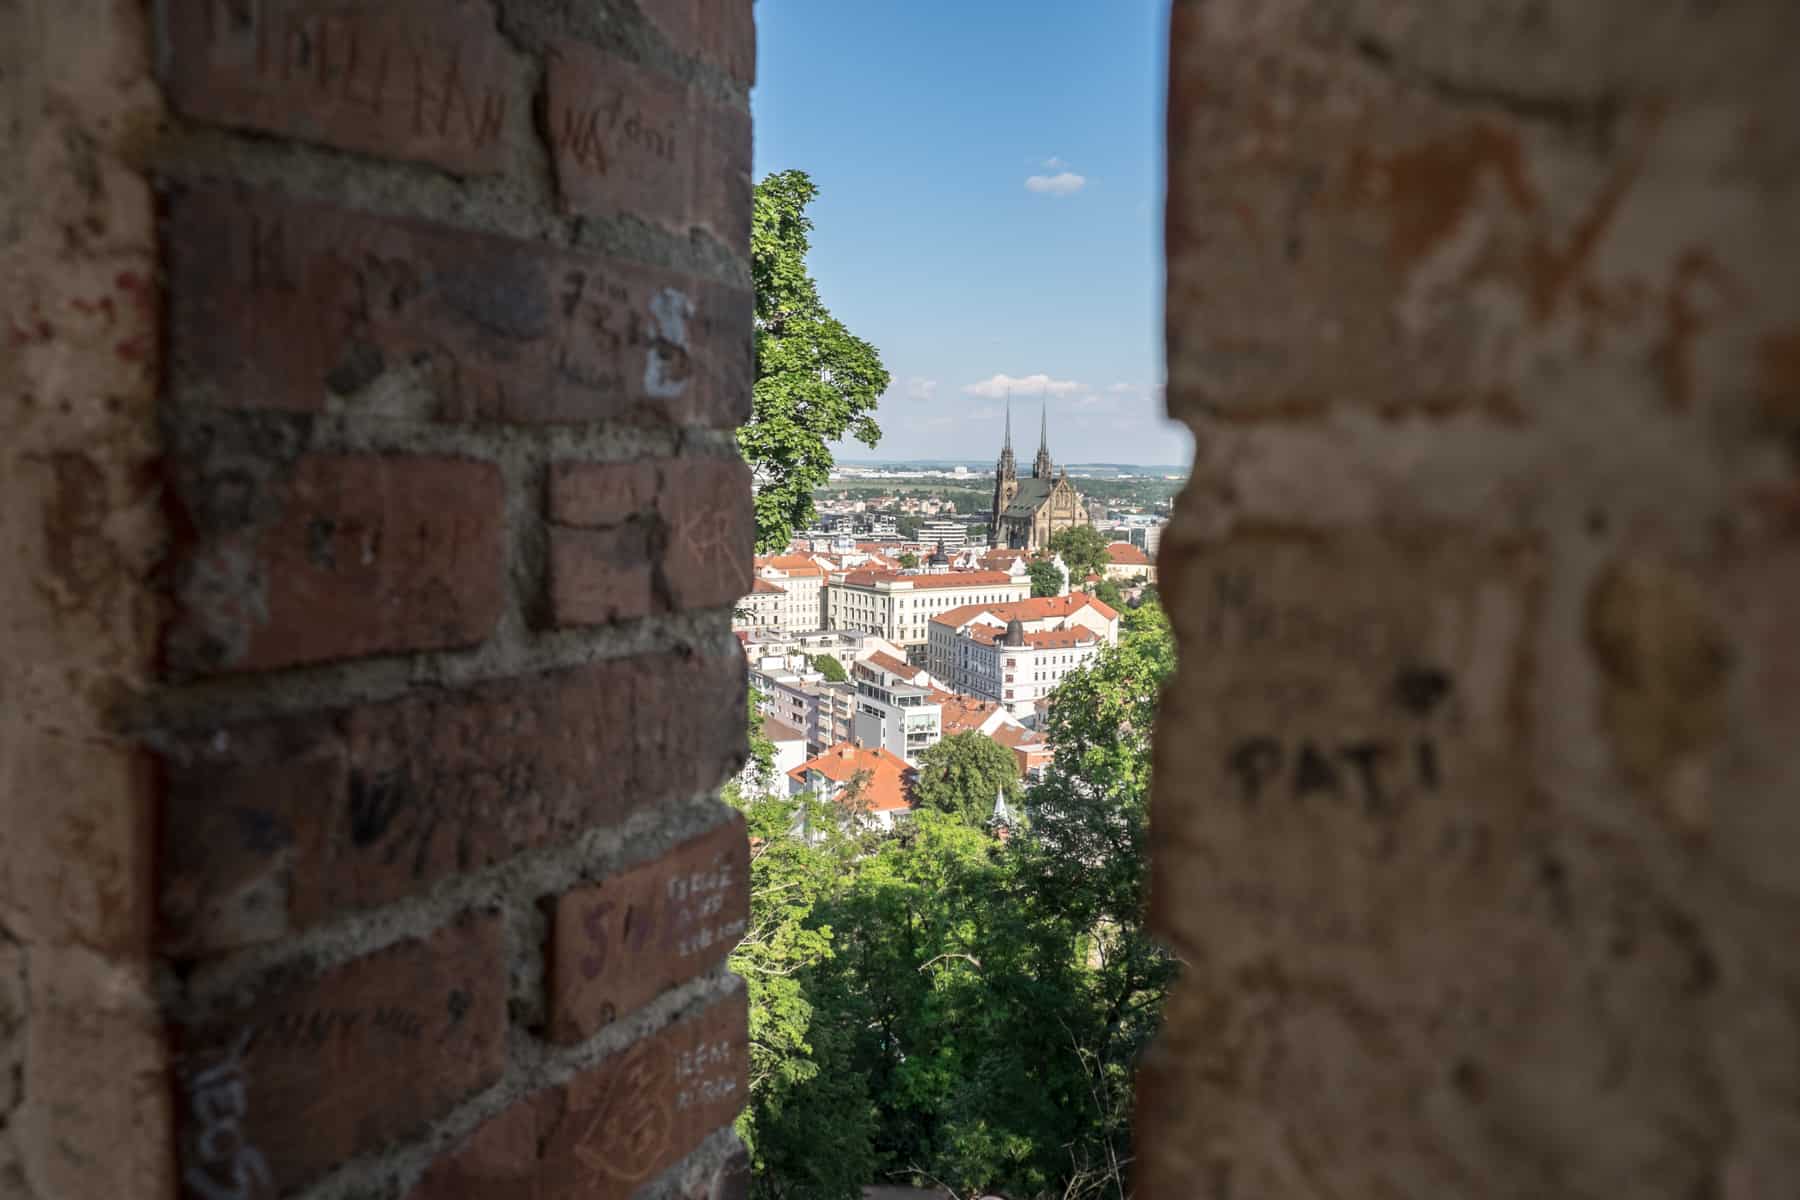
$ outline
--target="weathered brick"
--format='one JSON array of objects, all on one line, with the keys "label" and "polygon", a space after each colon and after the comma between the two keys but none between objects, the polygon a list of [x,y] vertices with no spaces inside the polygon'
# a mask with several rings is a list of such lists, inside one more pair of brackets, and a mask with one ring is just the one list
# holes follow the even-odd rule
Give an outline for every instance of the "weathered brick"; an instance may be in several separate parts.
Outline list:
[{"label": "weathered brick", "polygon": [[358,7],[312,0],[168,0],[166,88],[175,107],[189,116],[234,127],[284,135],[384,157],[425,162],[468,173],[499,173],[532,137],[526,75],[496,29],[490,9],[475,0],[398,0]]},{"label": "weathered brick", "polygon": [[698,58],[724,71],[746,85],[755,83],[756,44],[751,0],[640,0],[639,7],[679,52]]},{"label": "weathered brick", "polygon": [[745,500],[751,491],[748,469],[739,459],[677,459],[621,464],[561,463],[551,471],[549,505],[551,522],[550,591],[552,620],[559,626],[595,625],[662,612],[732,604],[752,586],[753,516]]},{"label": "weathered brick", "polygon": [[190,955],[270,940],[328,918],[416,894],[442,879],[495,864],[529,849],[560,842],[670,798],[714,787],[742,761],[745,673],[739,656],[660,654],[594,663],[571,670],[481,685],[454,692],[421,691],[390,702],[293,718],[225,727],[165,747],[160,916],[165,947],[173,954]]},{"label": "weathered brick", "polygon": [[712,1132],[731,1123],[744,1101],[748,1082],[747,1003],[740,991],[632,1046],[583,1075],[529,1097],[479,1127],[460,1151],[432,1166],[411,1195],[412,1200],[508,1200],[525,1194],[540,1200],[623,1200],[646,1180],[676,1164]]},{"label": "weathered brick", "polygon": [[575,888],[550,902],[551,928],[547,965],[551,1040],[563,1042],[581,1041],[615,1019],[723,960],[742,936],[748,919],[748,844],[741,815],[657,858],[597,884]]},{"label": "weathered brick", "polygon": [[500,472],[491,464],[463,460],[362,456],[301,458],[290,470],[248,471],[231,456],[189,465],[194,471],[181,490],[198,538],[182,555],[178,614],[167,641],[168,665],[180,674],[245,671],[385,653],[473,645],[488,637],[504,605],[504,502]]},{"label": "weathered brick", "polygon": [[427,938],[388,947],[304,981],[266,980],[248,1006],[177,1029],[180,1163],[188,1194],[202,1196],[287,1194],[338,1163],[415,1133],[463,1099],[498,1080],[505,1066],[507,979],[502,925],[497,916],[470,914]]},{"label": "weathered brick", "polygon": [[382,217],[260,193],[207,188],[179,193],[169,202],[170,356],[177,395],[226,407],[318,411],[335,395],[352,411],[395,389],[425,394],[410,411],[434,420],[521,423],[575,423],[602,420],[730,426],[748,417],[752,367],[750,294],[660,268],[423,222]]},{"label": "weathered brick", "polygon": [[565,209],[601,216],[629,215],[663,224],[682,233],[697,225],[731,246],[747,249],[751,206],[751,133],[748,115],[741,109],[715,103],[697,89],[579,42],[561,47],[548,69],[549,128],[559,187]]}]

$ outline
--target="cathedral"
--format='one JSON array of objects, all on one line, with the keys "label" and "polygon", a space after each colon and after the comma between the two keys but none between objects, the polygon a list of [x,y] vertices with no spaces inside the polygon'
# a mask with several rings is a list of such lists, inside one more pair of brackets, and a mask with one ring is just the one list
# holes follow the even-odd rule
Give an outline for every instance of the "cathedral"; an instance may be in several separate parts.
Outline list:
[{"label": "cathedral", "polygon": [[1056,471],[1047,448],[1047,409],[1041,417],[1040,444],[1029,479],[1018,479],[1011,441],[1010,398],[1007,411],[1005,442],[997,464],[990,536],[991,546],[1035,551],[1046,548],[1053,533],[1066,528],[1090,524],[1085,504],[1067,476],[1066,470]]}]

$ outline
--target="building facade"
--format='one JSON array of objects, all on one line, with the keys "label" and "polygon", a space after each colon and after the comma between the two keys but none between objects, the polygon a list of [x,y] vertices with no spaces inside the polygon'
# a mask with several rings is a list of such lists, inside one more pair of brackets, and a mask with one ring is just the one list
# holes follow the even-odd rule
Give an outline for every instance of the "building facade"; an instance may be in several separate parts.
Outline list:
[{"label": "building facade", "polygon": [[1047,411],[1041,418],[1040,445],[1028,478],[1019,479],[1011,443],[1009,402],[1004,445],[996,466],[994,496],[990,520],[990,545],[1034,552],[1047,548],[1051,537],[1060,530],[1091,523],[1085,503],[1068,478],[1066,468],[1059,472],[1054,465],[1047,446]]},{"label": "building facade", "polygon": [[808,555],[777,555],[755,559],[755,579],[780,587],[783,598],[772,606],[777,616],[776,628],[791,632],[817,630],[825,627],[824,589],[825,569]]},{"label": "building facade", "polygon": [[953,572],[939,575],[910,575],[887,571],[855,570],[832,576],[827,585],[827,621],[832,628],[872,633],[903,649],[914,662],[923,662],[931,618],[946,611],[972,604],[988,604],[1022,600],[1030,596],[1029,578],[988,571]]},{"label": "building facade", "polygon": [[854,721],[855,743],[864,748],[882,748],[916,766],[920,754],[943,737],[941,709],[928,675],[921,669],[879,652],[857,661],[852,672],[857,691],[857,707]]},{"label": "building facade", "polygon": [[1074,628],[1086,629],[1104,646],[1118,643],[1120,615],[1113,608],[1085,593],[1074,592],[1064,596],[1033,598],[1005,604],[974,604],[944,612],[931,621],[925,663],[935,681],[953,691],[998,701],[1006,698],[986,691],[989,674],[971,675],[974,631],[985,630],[990,634],[1003,632],[1010,621],[1018,620],[1028,635]]},{"label": "building facade", "polygon": [[973,606],[944,613],[932,622],[928,657],[933,675],[956,692],[997,703],[1003,710],[1021,719],[1035,716],[1039,706],[1069,673],[1091,662],[1103,647],[1118,642],[1118,614],[1112,608],[1079,592],[1069,596],[1039,598],[1009,605]]}]

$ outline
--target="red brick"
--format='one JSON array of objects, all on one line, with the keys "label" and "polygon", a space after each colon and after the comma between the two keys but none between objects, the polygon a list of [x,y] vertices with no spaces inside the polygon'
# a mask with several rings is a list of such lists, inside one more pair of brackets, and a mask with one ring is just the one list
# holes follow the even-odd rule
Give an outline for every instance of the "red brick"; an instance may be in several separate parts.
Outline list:
[{"label": "red brick", "polygon": [[647,1180],[677,1164],[715,1130],[728,1126],[744,1103],[748,1080],[747,1004],[742,991],[631,1046],[585,1074],[527,1098],[479,1127],[459,1151],[429,1168],[410,1200],[512,1200],[523,1195],[538,1200],[624,1200]]},{"label": "red brick", "polygon": [[724,960],[743,934],[748,918],[748,843],[742,816],[734,814],[734,819],[678,847],[656,861],[636,866],[600,883],[570,890],[550,903],[551,929],[547,965],[551,1039],[560,1042],[582,1041],[615,1019]]},{"label": "red brick", "polygon": [[284,1195],[341,1162],[419,1131],[463,1099],[498,1080],[506,1064],[507,976],[501,921],[494,915],[466,916],[428,938],[383,949],[304,981],[267,979],[249,1005],[178,1030],[179,1145],[189,1195]]},{"label": "red brick", "polygon": [[747,251],[751,208],[751,134],[748,116],[742,110],[711,102],[697,89],[581,43],[570,42],[559,48],[548,69],[549,124],[559,188],[566,209],[599,216],[632,215],[684,233],[700,226],[728,245]]},{"label": "red brick", "polygon": [[474,0],[387,0],[379,6],[353,7],[321,0],[167,0],[168,59],[165,81],[174,107],[189,116],[234,127],[278,134],[384,157],[430,163],[466,173],[499,173],[532,137],[529,98],[521,68],[498,33],[490,10]]},{"label": "red brick", "polygon": [[608,825],[664,800],[714,788],[740,764],[745,752],[742,656],[669,654],[599,662],[569,670],[444,692],[421,691],[390,702],[293,718],[228,726],[164,746],[159,916],[166,950],[185,957],[270,940],[329,918],[418,894],[439,881]]},{"label": "red brick", "polygon": [[452,459],[353,456],[304,458],[289,472],[273,471],[258,480],[232,459],[199,468],[200,480],[186,489],[198,538],[183,556],[178,613],[168,641],[168,664],[179,673],[209,673],[263,669],[378,654],[473,645],[490,635],[504,604],[504,507],[502,478],[492,464]]},{"label": "red brick", "polygon": [[559,626],[596,625],[650,614],[732,604],[752,588],[753,514],[748,502],[751,485],[748,469],[741,460],[680,458],[647,463],[607,464],[561,463],[552,469],[549,502],[551,520],[550,589],[552,621]]},{"label": "red brick", "polygon": [[748,418],[752,363],[750,294],[674,271],[436,224],[370,215],[263,193],[207,188],[178,194],[169,201],[170,355],[177,394],[223,407],[319,411],[333,394],[354,412],[367,386],[395,370],[427,394],[423,415],[433,420],[520,423],[573,423],[606,420],[726,427]]},{"label": "red brick", "polygon": [[746,85],[754,84],[756,67],[756,42],[751,0],[639,0],[639,7],[679,52],[697,58],[719,68]]}]

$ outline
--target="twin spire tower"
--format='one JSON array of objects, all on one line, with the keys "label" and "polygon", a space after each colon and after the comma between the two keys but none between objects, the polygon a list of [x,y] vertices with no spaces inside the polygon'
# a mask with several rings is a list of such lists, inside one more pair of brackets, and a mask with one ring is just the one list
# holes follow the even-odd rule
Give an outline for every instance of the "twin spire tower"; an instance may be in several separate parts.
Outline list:
[{"label": "twin spire tower", "polygon": [[993,546],[1038,551],[1045,547],[1051,534],[1061,529],[1089,523],[1085,505],[1063,471],[1059,477],[1048,448],[1046,399],[1040,414],[1040,443],[1029,478],[1019,479],[1011,438],[1011,396],[1008,392],[1004,444],[996,466],[994,496],[989,536]]},{"label": "twin spire tower", "polygon": [[[1040,445],[1033,463],[1032,478],[1051,478],[1054,468],[1047,444],[1047,400],[1041,404],[1040,427]],[[997,474],[1006,478],[1016,478],[1016,464],[1011,439],[1011,390],[1007,394],[1004,444],[997,466]]]}]

